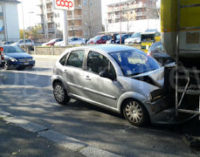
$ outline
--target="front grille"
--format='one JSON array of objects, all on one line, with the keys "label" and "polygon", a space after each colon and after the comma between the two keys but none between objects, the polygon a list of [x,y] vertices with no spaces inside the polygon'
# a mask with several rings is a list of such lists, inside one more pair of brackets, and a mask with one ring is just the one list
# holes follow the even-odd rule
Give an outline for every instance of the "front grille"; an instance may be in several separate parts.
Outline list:
[{"label": "front grille", "polygon": [[19,62],[27,62],[32,61],[32,59],[18,59]]}]

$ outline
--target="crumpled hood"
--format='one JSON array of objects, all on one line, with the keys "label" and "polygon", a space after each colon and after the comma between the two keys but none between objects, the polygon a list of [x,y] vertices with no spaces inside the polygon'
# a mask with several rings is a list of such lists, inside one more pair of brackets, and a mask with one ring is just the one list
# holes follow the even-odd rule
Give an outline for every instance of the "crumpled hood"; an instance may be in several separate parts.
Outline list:
[{"label": "crumpled hood", "polygon": [[148,83],[158,87],[161,88],[164,86],[164,67],[160,68],[156,70],[148,72],[133,76],[134,79],[140,80]]}]

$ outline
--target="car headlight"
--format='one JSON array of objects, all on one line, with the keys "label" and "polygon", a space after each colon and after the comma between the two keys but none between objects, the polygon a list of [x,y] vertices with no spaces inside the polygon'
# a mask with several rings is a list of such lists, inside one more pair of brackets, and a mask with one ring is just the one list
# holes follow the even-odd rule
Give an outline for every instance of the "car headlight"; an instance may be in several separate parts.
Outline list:
[{"label": "car headlight", "polygon": [[17,60],[16,59],[12,57],[10,57],[6,58],[12,62],[17,62]]},{"label": "car headlight", "polygon": [[160,99],[164,96],[164,92],[163,89],[159,89],[152,91],[150,94],[149,98],[151,101],[152,102],[156,101],[156,100]]}]

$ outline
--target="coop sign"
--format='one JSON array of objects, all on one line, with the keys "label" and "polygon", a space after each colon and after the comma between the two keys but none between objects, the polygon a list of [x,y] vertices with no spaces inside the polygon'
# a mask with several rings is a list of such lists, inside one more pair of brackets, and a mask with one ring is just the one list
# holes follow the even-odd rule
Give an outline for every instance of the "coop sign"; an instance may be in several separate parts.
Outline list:
[{"label": "coop sign", "polygon": [[74,10],[74,0],[54,0],[54,5],[55,9],[59,9],[70,10]]}]

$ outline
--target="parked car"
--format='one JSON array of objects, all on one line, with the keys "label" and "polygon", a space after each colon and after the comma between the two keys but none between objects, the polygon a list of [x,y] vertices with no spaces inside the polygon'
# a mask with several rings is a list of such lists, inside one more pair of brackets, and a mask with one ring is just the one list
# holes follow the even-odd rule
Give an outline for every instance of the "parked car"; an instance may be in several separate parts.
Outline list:
[{"label": "parked car", "polygon": [[121,44],[119,43],[124,44],[125,39],[129,38],[130,36],[130,34],[118,34],[117,36],[116,34],[115,42],[113,38],[105,43],[109,44]]},{"label": "parked car", "polygon": [[88,44],[106,44],[107,41],[112,39],[112,36],[108,35],[100,35],[96,36],[90,39],[87,43]]},{"label": "parked car", "polygon": [[29,39],[22,40],[24,39],[20,40],[19,41],[12,44],[10,45],[14,46],[25,47],[27,47],[32,50],[34,49],[34,44],[35,46],[34,41],[33,41]]},{"label": "parked car", "polygon": [[5,41],[4,40],[3,45],[10,45],[14,43],[14,41]]},{"label": "parked car", "polygon": [[54,46],[56,42],[59,42],[63,40],[64,39],[57,38],[55,39],[53,39],[46,43],[43,43],[42,46]]},{"label": "parked car", "polygon": [[31,68],[35,65],[35,61],[31,55],[27,54],[24,50],[17,46],[3,46],[4,50],[4,53],[5,63],[4,67],[6,70],[11,69],[23,69],[27,67]]},{"label": "parked car", "polygon": [[120,35],[121,34],[117,35],[116,43],[118,44],[122,43],[120,44],[124,44],[126,39],[130,37],[132,35],[128,34],[122,34]]},{"label": "parked car", "polygon": [[[82,45],[86,44],[86,40],[84,38],[74,37],[72,38],[70,38],[68,44],[69,45]],[[55,46],[65,46],[63,39],[62,41],[55,43]]]},{"label": "parked car", "polygon": [[5,61],[3,52],[3,48],[1,46],[0,48],[0,68],[3,68],[5,64]]},{"label": "parked car", "polygon": [[64,105],[69,102],[71,98],[82,100],[92,104],[100,106],[123,114],[131,124],[140,126],[152,120],[155,114],[162,110],[164,101],[162,90],[164,77],[163,77],[164,67],[161,68],[157,61],[140,50],[130,47],[119,45],[100,45],[98,46],[94,46],[80,47],[66,50],[57,61],[53,71],[52,81],[54,97],[58,103]]},{"label": "parked car", "polygon": [[160,65],[165,65],[169,63],[175,62],[174,59],[167,54],[161,42],[157,42],[153,44],[148,51],[148,55],[153,57],[160,63],[162,64]]},{"label": "parked car", "polygon": [[125,39],[125,43],[126,45],[137,44],[141,43],[141,33],[135,33],[133,34],[129,37],[130,38]]}]

